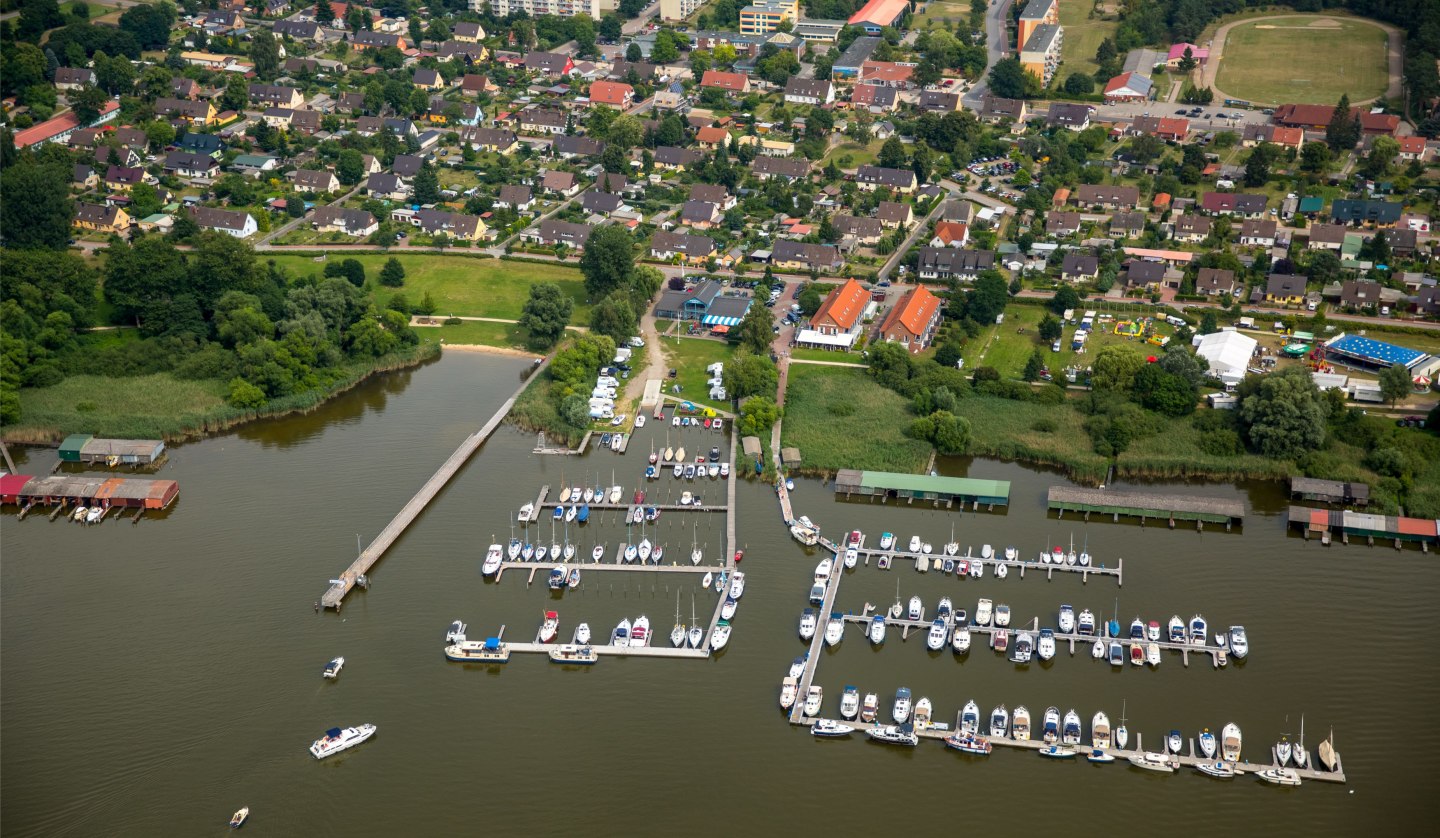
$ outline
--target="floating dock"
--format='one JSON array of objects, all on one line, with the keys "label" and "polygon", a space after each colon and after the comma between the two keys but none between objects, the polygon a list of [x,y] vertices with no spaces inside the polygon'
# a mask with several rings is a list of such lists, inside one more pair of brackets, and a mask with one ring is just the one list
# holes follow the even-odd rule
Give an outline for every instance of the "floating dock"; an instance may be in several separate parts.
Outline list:
[{"label": "floating dock", "polygon": [[[1054,573],[1078,573],[1086,583],[1090,576],[1114,577],[1119,585],[1123,586],[1123,558],[1117,559],[1115,567],[1091,565],[1044,563],[1033,560],[1006,560],[1001,553],[987,559],[969,554],[952,556],[941,554],[914,553],[904,550],[883,550],[863,547],[857,548],[858,557],[868,566],[872,558],[884,569],[888,569],[880,559],[888,560],[891,568],[898,559],[912,562],[925,557],[930,563],[930,572],[940,575],[947,575],[934,567],[935,562],[949,560],[984,564],[991,568],[991,576],[996,565],[1005,565],[1009,571],[1018,572],[1020,578],[1024,579],[1027,573],[1043,572],[1048,580],[1053,579]],[[843,555],[845,548],[822,539],[822,543],[839,557]]]},{"label": "floating dock", "polygon": [[1152,519],[1167,521],[1173,528],[1175,521],[1195,521],[1200,529],[1206,523],[1223,524],[1227,531],[1243,523],[1244,507],[1240,502],[1220,498],[1117,491],[1091,488],[1063,486],[1051,486],[1048,491],[1048,507],[1057,511],[1057,518],[1063,517],[1066,512],[1080,512],[1088,522],[1092,513],[1111,515],[1117,522],[1120,516],[1139,517],[1142,523]]},{"label": "floating dock", "polygon": [[[621,647],[591,643],[590,647],[599,657],[646,657],[684,659],[706,659],[711,655],[708,646],[700,649],[661,646]],[[528,642],[524,643],[504,643],[512,653],[525,653],[548,654],[551,649],[568,644]],[[474,663],[484,663],[482,660]]]}]

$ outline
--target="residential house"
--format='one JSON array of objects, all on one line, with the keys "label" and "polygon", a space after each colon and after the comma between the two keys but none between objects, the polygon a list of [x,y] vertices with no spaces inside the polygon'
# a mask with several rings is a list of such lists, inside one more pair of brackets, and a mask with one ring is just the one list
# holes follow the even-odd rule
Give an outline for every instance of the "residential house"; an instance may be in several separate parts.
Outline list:
[{"label": "residential house", "polygon": [[492,152],[502,154],[512,154],[518,147],[518,142],[515,134],[507,129],[476,127],[467,127],[460,132],[460,137],[463,142],[469,143],[472,148],[478,151]]},{"label": "residential house", "polygon": [[877,206],[875,216],[888,229],[902,229],[911,225],[915,221],[911,205],[905,203],[886,201],[882,201]]},{"label": "residential house", "polygon": [[603,191],[635,197],[643,197],[644,189],[644,183],[637,181],[630,181],[622,173],[601,173],[595,184],[596,189]]},{"label": "residential house", "polygon": [[884,229],[880,221],[873,217],[859,217],[848,214],[837,214],[830,220],[837,232],[843,237],[852,238],[856,244],[867,246],[874,246],[880,242],[884,234]]},{"label": "residential house", "polygon": [[193,132],[188,131],[181,134],[174,143],[174,149],[217,158],[224,152],[224,141],[218,135]]},{"label": "residential house", "polygon": [[1339,302],[1342,308],[1360,310],[1377,310],[1381,302],[1381,292],[1384,287],[1377,282],[1366,280],[1351,280],[1343,283],[1341,290]]},{"label": "residential house", "polygon": [[1061,279],[1070,282],[1077,282],[1094,281],[1098,279],[1099,267],[1099,257],[1092,255],[1070,251],[1063,258],[1061,268]]},{"label": "residential house", "polygon": [[85,191],[96,188],[100,182],[100,178],[92,166],[81,164],[75,164],[72,168],[72,176],[71,183],[72,189],[79,191]]},{"label": "residential house", "polygon": [[1156,288],[1164,284],[1168,267],[1162,262],[1157,262],[1138,260],[1131,260],[1127,266],[1126,281],[1127,287],[1132,289],[1143,288]]},{"label": "residential house", "polygon": [[340,184],[334,173],[327,170],[311,170],[301,169],[290,173],[296,192],[312,192],[323,193],[334,192],[340,190]]},{"label": "residential house", "polygon": [[698,128],[696,135],[696,143],[706,149],[713,150],[723,146],[728,147],[731,140],[730,134],[725,128],[712,126]]},{"label": "residential house", "polygon": [[1368,136],[1386,135],[1393,137],[1399,128],[1400,122],[1399,116],[1394,114],[1376,113],[1365,111],[1358,116],[1363,135]]},{"label": "residential house", "polygon": [[163,97],[156,100],[154,108],[157,115],[185,120],[194,125],[206,126],[215,124],[217,115],[215,108],[210,100],[200,100],[178,99]]},{"label": "residential house", "polygon": [[107,189],[114,192],[129,192],[133,186],[147,181],[147,172],[141,167],[128,167],[109,165],[104,178],[104,183]]},{"label": "residential house", "polygon": [[617,80],[628,81],[632,70],[640,81],[648,81],[656,76],[657,68],[655,64],[646,62],[631,62],[623,60],[616,60],[611,63],[611,68],[608,78]]},{"label": "residential house", "polygon": [[293,109],[301,107],[305,101],[303,94],[296,87],[262,84],[250,84],[248,88],[248,97],[251,104],[257,107],[284,107]]},{"label": "residential house", "polygon": [[682,172],[688,167],[696,164],[704,160],[704,155],[701,151],[693,149],[687,149],[670,146],[661,146],[654,150],[653,157],[656,167],[664,170]]},{"label": "residential house", "polygon": [[324,40],[324,32],[318,23],[314,21],[286,20],[278,20],[273,23],[272,30],[274,35],[278,37],[288,37],[295,41],[318,43]]},{"label": "residential house", "polygon": [[366,137],[373,136],[387,130],[401,138],[418,136],[418,132],[412,121],[406,118],[400,118],[368,116],[361,116],[356,121],[356,133]]},{"label": "residential house", "polygon": [[469,65],[484,61],[489,55],[489,50],[482,44],[452,39],[444,42],[439,46],[438,57],[443,61],[452,61],[457,60]]},{"label": "residential house", "polygon": [[856,279],[849,279],[842,285],[833,287],[820,306],[810,318],[809,328],[824,335],[833,336],[858,336],[862,326],[864,316],[871,303],[870,294]]},{"label": "residential house", "polygon": [[525,57],[525,68],[550,78],[557,78],[569,75],[574,68],[575,64],[572,57],[563,53],[541,52],[530,52]]},{"label": "residential house", "polygon": [[1110,238],[1121,239],[1127,239],[1137,237],[1144,233],[1146,221],[1146,215],[1142,212],[1118,212],[1112,216],[1109,229]]},{"label": "residential house", "polygon": [[406,154],[396,154],[392,161],[391,170],[400,177],[408,179],[415,177],[425,167],[425,158],[416,155]]},{"label": "residential house", "polygon": [[401,35],[376,31],[364,30],[354,33],[351,39],[351,47],[358,51],[373,49],[379,50],[392,47],[404,51],[406,47],[406,41]]},{"label": "residential house", "polygon": [[581,197],[581,206],[584,211],[593,215],[608,217],[624,207],[624,202],[620,196],[610,193],[593,190],[587,190]]},{"label": "residential house", "polygon": [[392,201],[406,201],[413,192],[412,188],[396,175],[389,173],[372,174],[365,183],[370,196]]},{"label": "residential house", "polygon": [[1166,141],[1175,142],[1183,142],[1189,134],[1189,123],[1188,119],[1177,117],[1140,116],[1135,118],[1128,133],[1134,136],[1147,135],[1154,136]]},{"label": "residential house", "polygon": [[552,170],[545,173],[541,181],[541,188],[547,191],[555,193],[563,197],[571,197],[578,193],[582,186],[574,173],[565,171]]},{"label": "residential house", "polygon": [[1047,235],[1057,238],[1064,238],[1078,234],[1082,224],[1081,214],[1076,212],[1051,211],[1047,213],[1045,227]]},{"label": "residential house", "polygon": [[541,222],[538,227],[522,233],[522,239],[532,241],[544,245],[563,245],[574,250],[582,250],[592,230],[589,224],[567,222],[550,219]]},{"label": "residential house", "polygon": [[962,248],[969,242],[969,227],[966,223],[947,221],[938,221],[935,225],[929,244],[932,247],[939,247]]},{"label": "residential house", "polygon": [[1208,268],[1201,268],[1198,272],[1195,284],[1196,293],[1205,296],[1218,296],[1227,294],[1236,298],[1245,288],[1242,284],[1237,283],[1234,271],[1226,269]]},{"label": "residential house", "polygon": [[682,206],[680,216],[680,223],[702,230],[710,229],[720,224],[723,220],[723,214],[718,205],[710,202],[698,200],[689,200]]},{"label": "residential house", "polygon": [[474,96],[486,93],[495,93],[499,91],[499,86],[493,83],[486,75],[472,74],[466,74],[462,77],[460,86],[463,94]]},{"label": "residential house", "polygon": [[878,188],[890,189],[905,194],[913,192],[918,184],[915,174],[912,170],[887,168],[867,164],[859,167],[854,180],[861,191],[872,191]]},{"label": "residential house", "polygon": [[940,300],[923,285],[919,285],[904,294],[896,305],[887,314],[878,332],[879,339],[899,343],[914,353],[922,351],[930,342],[941,315]]},{"label": "residential house", "polygon": [[1379,227],[1394,225],[1399,219],[1403,209],[1403,203],[1378,200],[1364,200],[1336,199],[1332,205],[1332,220],[1339,224],[1371,225]]},{"label": "residential house", "polygon": [[968,250],[946,247],[921,247],[917,254],[916,273],[921,280],[934,281],[947,281],[953,279],[965,281],[972,280],[982,271],[994,268],[996,255],[993,251]]},{"label": "residential house", "polygon": [[699,183],[695,183],[691,187],[688,199],[708,202],[717,205],[723,211],[727,211],[735,207],[737,203],[735,196],[731,195],[723,185]]},{"label": "residential house", "polygon": [[235,171],[259,179],[266,173],[271,172],[279,168],[280,162],[279,158],[271,155],[239,155],[230,162],[230,168]]},{"label": "residential house", "polygon": [[1334,113],[1334,105],[1282,104],[1273,111],[1272,119],[1276,124],[1289,127],[1307,128],[1312,130],[1321,131],[1326,129]]},{"label": "residential house", "polygon": [[742,95],[750,92],[751,86],[749,77],[745,74],[715,70],[706,70],[702,76],[700,87],[720,89],[731,95]]},{"label": "residential house", "polygon": [[519,114],[519,126],[522,131],[537,134],[547,134],[556,135],[565,133],[568,122],[567,114],[563,111],[549,108],[528,108]]},{"label": "residential house", "polygon": [[366,237],[378,231],[378,221],[372,213],[362,210],[333,206],[320,206],[315,209],[311,218],[312,227],[319,232],[338,232],[354,237]]},{"label": "residential house", "polygon": [[124,234],[129,228],[132,222],[129,216],[121,207],[83,203],[75,203],[74,226],[89,231],[112,234]]},{"label": "residential house", "polygon": [[1385,240],[1394,256],[1403,259],[1411,258],[1415,254],[1418,238],[1417,230],[1393,228],[1380,231],[1377,235],[1382,236]]},{"label": "residential house", "polygon": [[1429,160],[1430,155],[1426,137],[1413,135],[1395,138],[1400,147],[1396,155],[1398,161],[1404,162]]},{"label": "residential house", "polygon": [[1091,184],[1080,184],[1073,195],[1074,202],[1082,207],[1102,207],[1113,210],[1118,209],[1132,210],[1138,205],[1140,196],[1138,188],[1134,186]]},{"label": "residential house", "polygon": [[589,97],[591,104],[601,104],[620,109],[627,109],[634,103],[635,97],[634,88],[629,84],[620,82],[604,81],[597,81],[591,84],[589,91]]},{"label": "residential house", "polygon": [[556,137],[552,145],[552,150],[555,155],[563,159],[573,159],[579,157],[598,157],[604,152],[605,143],[588,136],[561,135]]},{"label": "residential house", "polygon": [[1265,290],[1264,299],[1269,302],[1298,305],[1304,302],[1306,294],[1307,277],[1298,275],[1286,274],[1272,274],[1268,277]]},{"label": "residential house", "polygon": [[1202,194],[1200,207],[1203,211],[1212,215],[1229,215],[1255,219],[1262,217],[1265,213],[1268,198],[1263,194],[1217,192],[1206,192]]},{"label": "residential house", "polygon": [[834,84],[827,79],[805,79],[794,76],[787,78],[783,98],[786,103],[814,106],[826,106],[834,103]]},{"label": "residential house", "polygon": [[1347,229],[1343,224],[1331,224],[1315,223],[1308,228],[1308,238],[1307,249],[1311,250],[1322,249],[1331,250],[1338,253],[1344,246]]},{"label": "residential house", "polygon": [[1050,106],[1047,117],[1047,125],[1051,127],[1063,127],[1069,130],[1077,132],[1083,131],[1090,126],[1090,120],[1094,109],[1090,106],[1081,104],[1057,102]]},{"label": "residential house", "polygon": [[1274,247],[1276,242],[1277,222],[1269,220],[1246,220],[1241,225],[1239,237],[1239,244],[1243,246]]},{"label": "residential house", "polygon": [[77,90],[96,85],[96,76],[93,70],[85,67],[74,68],[70,67],[59,67],[54,70],[53,84],[56,89],[62,91],[68,91]]},{"label": "residential house", "polygon": [[894,88],[872,84],[860,84],[852,88],[850,95],[850,102],[852,107],[858,110],[865,110],[871,113],[882,113],[894,110],[898,99],[898,93]]},{"label": "residential house", "polygon": [[198,82],[183,76],[176,76],[171,83],[169,89],[174,98],[194,100],[200,98],[202,90]]},{"label": "residential house", "polygon": [[1266,142],[1299,151],[1304,142],[1304,129],[1287,127],[1278,125],[1248,123],[1244,126],[1241,136],[1241,145],[1245,147],[1252,147],[1261,143]]},{"label": "residential house", "polygon": [[1145,102],[1149,99],[1152,91],[1153,83],[1149,77],[1138,72],[1126,72],[1110,78],[1103,91],[1103,96],[1108,104]]},{"label": "residential house", "polygon": [[488,228],[482,218],[476,216],[431,209],[422,209],[411,212],[409,223],[420,228],[424,232],[433,236],[443,234],[452,239],[467,241],[479,241],[485,239]]},{"label": "residential house", "polygon": [[171,172],[180,177],[191,178],[208,178],[215,174],[219,165],[215,159],[207,155],[201,155],[180,151],[172,151],[166,155],[163,165],[164,171]]},{"label": "residential house", "polygon": [[494,203],[494,207],[512,209],[517,212],[525,212],[531,210],[535,204],[535,199],[529,185],[501,185],[498,196]]},{"label": "residential house", "polygon": [[751,173],[760,181],[768,181],[771,177],[781,178],[788,181],[806,178],[810,175],[810,161],[802,158],[789,158],[762,156],[754,159],[751,165]]},{"label": "residential house", "polygon": [[960,94],[926,90],[921,93],[917,106],[920,111],[927,113],[937,113],[941,114],[959,111],[961,107]]},{"label": "residential house", "polygon": [[997,124],[1008,124],[1025,123],[1028,114],[1027,103],[1023,100],[1006,98],[990,95],[986,95],[982,101],[982,105],[979,115],[980,121]]},{"label": "residential house", "polygon": [[486,37],[485,31],[479,23],[469,22],[455,22],[452,27],[452,37],[456,40],[469,43],[477,43]]},{"label": "residential house", "polygon": [[827,245],[802,243],[786,239],[776,240],[771,253],[771,261],[776,267],[789,270],[827,272],[839,269],[844,264],[837,248]]},{"label": "residential house", "polygon": [[427,91],[436,92],[444,89],[446,85],[443,77],[434,69],[419,67],[412,73],[412,83],[414,87]]},{"label": "residential house", "polygon": [[1211,233],[1213,222],[1211,217],[1186,214],[1174,218],[1174,238],[1179,241],[1196,244],[1205,240]]},{"label": "residential house", "polygon": [[245,211],[219,209],[196,205],[189,208],[192,219],[201,230],[212,230],[238,238],[245,238],[257,232],[258,227],[254,218]]},{"label": "residential house", "polygon": [[652,236],[649,253],[651,258],[666,261],[672,261],[678,258],[682,263],[694,265],[703,264],[714,254],[716,249],[714,241],[708,237],[699,235],[675,233],[658,229]]}]

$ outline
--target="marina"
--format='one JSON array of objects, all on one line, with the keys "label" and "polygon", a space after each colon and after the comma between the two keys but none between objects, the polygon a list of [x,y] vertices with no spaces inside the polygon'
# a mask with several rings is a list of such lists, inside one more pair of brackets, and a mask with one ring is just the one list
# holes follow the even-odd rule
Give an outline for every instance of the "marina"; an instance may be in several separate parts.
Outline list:
[{"label": "marina", "polygon": [[[953,556],[942,553],[922,553],[905,550],[884,550],[876,548],[861,547],[856,549],[865,566],[869,566],[871,559],[875,559],[877,568],[884,570],[894,569],[897,562],[909,562],[911,567],[919,560],[932,564],[936,561],[952,560],[978,563],[991,570],[1002,565],[1017,572],[1020,579],[1024,579],[1027,571],[1044,573],[1046,579],[1052,579],[1056,572],[1080,574],[1082,581],[1088,581],[1090,576],[1113,577],[1118,585],[1123,585],[1123,558],[1116,559],[1116,566],[1045,563],[1022,559],[1006,560],[1001,553],[989,558],[977,556],[967,550],[966,554]],[[845,552],[832,543],[826,543],[826,548],[838,554]]]},{"label": "marina", "polygon": [[1092,513],[1111,516],[1115,522],[1122,516],[1139,518],[1143,524],[1150,520],[1166,521],[1173,529],[1176,521],[1195,521],[1198,530],[1206,523],[1222,524],[1228,532],[1244,523],[1244,504],[1220,498],[1121,491],[1073,486],[1051,486],[1047,493],[1048,508],[1057,512],[1057,518],[1063,518],[1067,512],[1079,512],[1087,522]]}]

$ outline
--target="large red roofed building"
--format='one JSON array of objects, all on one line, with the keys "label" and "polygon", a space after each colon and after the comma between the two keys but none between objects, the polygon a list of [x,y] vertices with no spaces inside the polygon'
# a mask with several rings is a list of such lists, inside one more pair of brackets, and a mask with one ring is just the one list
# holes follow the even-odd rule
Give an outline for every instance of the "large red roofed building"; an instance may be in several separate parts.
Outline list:
[{"label": "large red roofed building", "polygon": [[591,86],[589,92],[589,98],[592,104],[603,104],[626,109],[634,100],[634,89],[630,84],[605,81],[595,81]]},{"label": "large red roofed building", "polygon": [[902,343],[912,354],[922,351],[929,343],[940,317],[940,299],[921,284],[907,292],[885,318],[880,328],[879,336],[883,341]]},{"label": "large red roofed building", "polygon": [[[69,139],[70,135],[80,128],[79,120],[72,110],[14,134],[13,142],[16,148],[40,145],[50,142],[64,142]],[[104,103],[99,110],[99,116],[89,127],[106,123],[115,119],[119,110],[119,103],[110,99]]]},{"label": "large red roofed building", "polygon": [[700,86],[704,88],[717,88],[733,93],[748,93],[750,89],[750,78],[744,74],[712,70],[708,70],[703,74]]},{"label": "large red roofed building", "polygon": [[871,0],[848,19],[848,25],[862,27],[869,34],[879,34],[883,27],[895,26],[909,6],[907,0]]},{"label": "large red roofed building", "polygon": [[865,311],[870,301],[870,295],[860,283],[854,279],[849,279],[844,285],[834,288],[811,319],[810,328],[827,335],[852,334],[859,328]]}]

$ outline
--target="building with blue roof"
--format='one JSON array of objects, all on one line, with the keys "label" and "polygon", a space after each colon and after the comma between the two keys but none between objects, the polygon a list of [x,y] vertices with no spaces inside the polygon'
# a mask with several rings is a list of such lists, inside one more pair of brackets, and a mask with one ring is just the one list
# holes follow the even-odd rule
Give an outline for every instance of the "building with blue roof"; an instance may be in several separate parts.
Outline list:
[{"label": "building with blue roof", "polygon": [[1420,374],[1440,363],[1424,352],[1356,335],[1342,333],[1324,343],[1327,360],[1364,370],[1375,371],[1386,369],[1400,363],[1414,374]]}]

